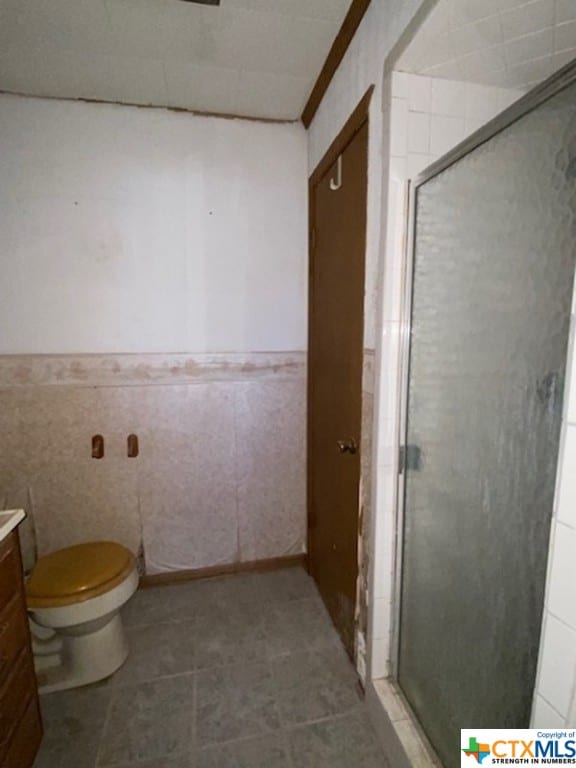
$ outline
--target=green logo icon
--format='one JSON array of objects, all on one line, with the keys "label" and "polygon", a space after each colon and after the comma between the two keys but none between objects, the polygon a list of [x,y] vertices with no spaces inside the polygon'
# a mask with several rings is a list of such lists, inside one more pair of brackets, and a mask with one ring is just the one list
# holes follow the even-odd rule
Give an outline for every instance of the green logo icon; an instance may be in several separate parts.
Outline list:
[{"label": "green logo icon", "polygon": [[470,737],[468,747],[461,750],[468,756],[473,756],[476,760],[478,764],[481,764],[485,758],[491,754],[490,745],[485,743],[479,743],[475,737]]}]

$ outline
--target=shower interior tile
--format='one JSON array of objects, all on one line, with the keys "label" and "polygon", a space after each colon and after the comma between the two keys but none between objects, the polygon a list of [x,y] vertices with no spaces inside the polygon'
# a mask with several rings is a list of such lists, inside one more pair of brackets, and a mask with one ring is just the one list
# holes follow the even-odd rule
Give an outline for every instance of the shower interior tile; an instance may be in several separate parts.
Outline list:
[{"label": "shower interior tile", "polygon": [[432,89],[431,110],[432,114],[446,116],[461,117],[466,97],[466,84],[458,81],[452,81],[436,78],[432,80]]},{"label": "shower interior tile", "polygon": [[389,641],[385,638],[373,638],[371,645],[372,651],[370,672],[372,679],[378,679],[387,677],[389,673],[388,655],[389,647]]},{"label": "shower interior tile", "polygon": [[[390,92],[393,98],[408,99],[410,81],[413,76],[405,72],[397,71],[392,71],[389,83],[384,86],[390,88]],[[387,106],[385,99],[385,106]]]},{"label": "shower interior tile", "polygon": [[536,694],[534,700],[534,705],[531,723],[531,727],[536,728],[548,729],[563,728],[566,726],[565,718],[560,715],[549,703],[538,694]]},{"label": "shower interior tile", "polygon": [[555,526],[554,546],[551,554],[552,560],[550,571],[548,590],[548,609],[553,614],[571,627],[576,629],[576,584],[573,565],[576,557],[576,531],[558,521]]},{"label": "shower interior tile", "polygon": [[411,75],[409,77],[407,90],[408,106],[409,111],[414,112],[418,112],[429,113],[431,108],[431,103],[433,82],[431,78],[424,76],[419,76]]},{"label": "shower interior tile", "polygon": [[465,138],[465,126],[464,119],[460,117],[448,117],[437,115],[433,115],[431,121],[431,130],[430,151],[432,155],[437,156],[443,155],[452,149]]},{"label": "shower interior tile", "polygon": [[[568,374],[569,378],[569,387],[568,402],[567,419],[569,423],[576,427],[576,346],[573,340],[572,347],[572,363],[571,370]],[[576,297],[576,291],[575,293],[575,299]]]},{"label": "shower interior tile", "polygon": [[391,155],[403,157],[407,155],[408,149],[407,139],[408,133],[408,119],[409,115],[407,99],[392,98],[391,113]]},{"label": "shower interior tile", "polygon": [[563,718],[567,715],[571,700],[576,671],[576,631],[549,614],[546,619],[542,645],[543,650],[540,662],[539,680],[537,686],[538,691],[553,707]]},{"label": "shower interior tile", "polygon": [[467,85],[465,89],[465,114],[467,119],[477,119],[483,122],[487,122],[491,119],[498,113],[499,107],[498,94],[496,89],[488,86],[476,85],[473,86]]},{"label": "shower interior tile", "polygon": [[389,599],[385,598],[378,598],[374,600],[373,620],[373,625],[372,629],[374,638],[388,638],[390,631],[390,619],[391,607]]},{"label": "shower interior tile", "polygon": [[390,175],[393,181],[405,182],[407,178],[407,159],[404,157],[390,157]]},{"label": "shower interior tile", "polygon": [[434,161],[434,157],[429,154],[422,154],[410,153],[408,157],[408,179],[414,179],[426,168]]},{"label": "shower interior tile", "polygon": [[430,115],[426,113],[409,111],[408,116],[408,153],[426,154],[430,152]]},{"label": "shower interior tile", "polygon": [[566,429],[564,445],[564,450],[560,458],[561,464],[561,468],[557,516],[560,521],[576,529],[576,425],[568,425]]}]

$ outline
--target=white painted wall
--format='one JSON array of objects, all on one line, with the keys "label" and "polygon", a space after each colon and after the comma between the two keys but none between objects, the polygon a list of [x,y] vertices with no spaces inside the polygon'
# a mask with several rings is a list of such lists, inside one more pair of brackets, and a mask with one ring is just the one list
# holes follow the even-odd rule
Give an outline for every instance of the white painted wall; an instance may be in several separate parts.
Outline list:
[{"label": "white painted wall", "polygon": [[307,223],[306,182],[306,134],[301,125],[207,118],[163,110],[26,98],[0,95],[0,354],[27,353],[130,352],[227,352],[304,350],[306,345]]}]

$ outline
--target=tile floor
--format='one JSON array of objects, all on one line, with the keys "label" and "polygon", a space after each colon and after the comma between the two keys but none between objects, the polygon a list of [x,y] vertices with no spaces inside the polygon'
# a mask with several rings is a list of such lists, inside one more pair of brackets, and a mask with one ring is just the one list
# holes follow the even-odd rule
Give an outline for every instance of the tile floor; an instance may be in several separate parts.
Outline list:
[{"label": "tile floor", "polygon": [[103,684],[42,697],[45,737],[34,768],[337,768],[384,768],[386,764],[370,725],[354,671],[343,650],[312,581],[302,569],[296,568],[264,574],[248,574],[139,591],[125,608],[124,617],[132,652],[124,667]]}]

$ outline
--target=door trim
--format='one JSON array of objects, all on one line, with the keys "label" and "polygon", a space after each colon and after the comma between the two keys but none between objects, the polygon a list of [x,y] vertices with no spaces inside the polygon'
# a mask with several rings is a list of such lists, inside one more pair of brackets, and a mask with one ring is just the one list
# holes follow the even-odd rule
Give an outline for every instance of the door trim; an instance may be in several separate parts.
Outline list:
[{"label": "door trim", "polygon": [[[327,151],[310,176],[308,183],[308,231],[309,235],[308,290],[308,345],[307,402],[312,403],[312,381],[310,361],[311,336],[312,326],[311,320],[315,305],[314,298],[313,267],[315,250],[314,227],[316,215],[314,201],[314,189],[333,165],[357,133],[369,120],[369,111],[374,85],[371,85],[366,92]],[[311,481],[313,470],[310,447],[312,440],[312,423],[308,412],[306,431],[307,440],[306,451],[306,490],[307,512],[307,561],[309,573],[313,574],[313,566],[311,554],[311,546],[313,522],[312,508]],[[356,580],[360,572],[357,570]]]},{"label": "door trim", "polygon": [[[410,343],[412,331],[413,276],[415,259],[416,211],[417,190],[424,184],[438,175],[567,87],[576,82],[576,58],[483,126],[445,155],[422,171],[414,180],[410,181],[408,190],[409,200],[405,241],[400,353],[399,441],[397,451],[407,445],[408,413],[408,390],[410,370]],[[396,515],[395,556],[392,619],[390,662],[392,677],[401,693],[398,677],[399,665],[402,578],[405,502],[405,473],[398,462],[396,495],[397,503]],[[418,722],[408,702],[402,694],[403,701],[412,713],[414,720]]]},{"label": "door trim", "polygon": [[[309,178],[309,192],[316,185],[334,163],[345,148],[364,123],[369,120],[369,108],[375,85],[371,85],[367,90],[350,116],[343,127],[313,171]],[[309,227],[312,223],[312,219],[309,217]],[[313,200],[310,196],[309,201]]]}]

